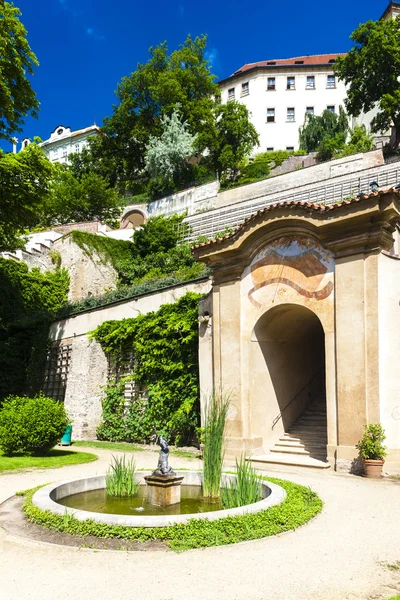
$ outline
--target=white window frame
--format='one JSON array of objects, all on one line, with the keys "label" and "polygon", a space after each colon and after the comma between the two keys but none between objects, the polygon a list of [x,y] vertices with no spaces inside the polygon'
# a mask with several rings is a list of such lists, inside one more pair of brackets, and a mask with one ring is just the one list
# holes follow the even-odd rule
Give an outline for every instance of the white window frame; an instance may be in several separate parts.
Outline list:
[{"label": "white window frame", "polygon": [[[275,116],[276,116],[275,112],[275,108],[273,107],[267,107],[266,122],[269,123],[275,123]],[[272,116],[273,118],[273,120],[269,120],[269,117]],[[270,110],[273,114],[271,115],[268,114]]]},{"label": "white window frame", "polygon": [[[336,76],[334,75],[327,75],[327,86],[326,84],[327,89],[335,89],[336,87]],[[330,81],[330,78],[334,80]]]},{"label": "white window frame", "polygon": [[274,147],[267,147],[266,152],[272,152],[274,151]]},{"label": "white window frame", "polygon": [[314,107],[308,106],[310,107],[306,107],[306,114],[309,114],[314,115],[315,113]]},{"label": "white window frame", "polygon": [[[268,77],[267,80],[267,91],[276,91],[276,78],[274,77]],[[269,81],[273,81],[274,82],[270,84]]]},{"label": "white window frame", "polygon": [[74,147],[75,148],[74,152],[75,150],[75,153],[79,153],[80,151],[80,147],[79,143],[76,143]]},{"label": "white window frame", "polygon": [[294,151],[294,147],[286,147],[286,151],[290,152],[293,151]]},{"label": "white window frame", "polygon": [[[306,89],[315,89],[315,76],[313,75],[310,75],[306,76]],[[312,85],[309,85],[310,84]]]},{"label": "white window frame", "polygon": [[[295,107],[288,107],[287,110],[287,114],[286,121],[289,122],[295,122]],[[292,116],[293,114],[293,118],[291,118]]]},{"label": "white window frame", "polygon": [[[326,110],[330,111],[331,112],[333,113],[331,114],[336,114],[335,105],[327,105]],[[331,110],[332,109],[334,110]]]},{"label": "white window frame", "polygon": [[241,88],[241,97],[249,95],[249,81],[242,83]]},{"label": "white window frame", "polygon": [[289,91],[294,90],[296,89],[295,84],[295,76],[287,76],[286,89]]},{"label": "white window frame", "polygon": [[228,89],[228,101],[231,100],[235,100],[235,87]]}]

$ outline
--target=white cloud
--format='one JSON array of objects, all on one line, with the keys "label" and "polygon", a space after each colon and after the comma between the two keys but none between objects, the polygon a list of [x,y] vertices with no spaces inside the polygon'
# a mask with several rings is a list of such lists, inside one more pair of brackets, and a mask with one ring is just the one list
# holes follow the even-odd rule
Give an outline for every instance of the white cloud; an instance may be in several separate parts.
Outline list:
[{"label": "white cloud", "polygon": [[205,52],[205,57],[209,62],[212,67],[216,67],[219,63],[218,54],[218,52],[217,48],[213,47],[214,48],[211,48]]},{"label": "white cloud", "polygon": [[90,26],[85,29],[87,35],[93,39],[96,40],[101,41],[105,40],[105,36],[104,36],[95,28]]}]

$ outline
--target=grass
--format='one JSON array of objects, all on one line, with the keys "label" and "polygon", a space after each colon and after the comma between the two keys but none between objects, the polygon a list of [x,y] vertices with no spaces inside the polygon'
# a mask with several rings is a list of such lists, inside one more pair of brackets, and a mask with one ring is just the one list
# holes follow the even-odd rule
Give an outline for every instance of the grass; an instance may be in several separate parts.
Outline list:
[{"label": "grass", "polygon": [[249,461],[246,461],[242,455],[239,461],[236,458],[236,480],[230,481],[227,486],[221,488],[221,504],[223,509],[245,506],[262,500],[261,487],[261,482],[255,470]]},{"label": "grass", "polygon": [[[72,444],[78,447],[98,448],[112,451],[133,452],[145,451],[147,448],[132,443],[122,442],[91,441],[77,441]],[[200,452],[183,451],[178,449],[170,448],[170,454],[176,456],[186,458],[200,458]],[[154,446],[154,451],[159,452],[159,448]]]},{"label": "grass", "polygon": [[386,599],[387,600],[400,600],[400,595],[396,595]]},{"label": "grass", "polygon": [[230,399],[229,395],[223,394],[213,394],[208,400],[205,412],[203,442],[204,442],[203,459],[203,496],[210,498],[219,498],[220,494],[220,484],[224,454],[224,433],[226,421],[230,403]]},{"label": "grass", "polygon": [[139,484],[136,479],[136,464],[133,456],[127,460],[125,454],[122,458],[112,456],[112,462],[106,476],[106,491],[109,496],[120,497],[134,496],[138,492]]},{"label": "grass", "polygon": [[20,469],[43,468],[53,468],[95,461],[98,457],[94,454],[83,452],[74,452],[70,450],[53,449],[45,456],[15,455],[10,457],[4,455],[0,450],[0,472]]},{"label": "grass", "polygon": [[32,497],[37,488],[26,491],[23,509],[29,521],[50,529],[65,533],[84,536],[91,535],[101,538],[114,538],[134,540],[141,542],[160,540],[165,542],[171,549],[179,551],[190,549],[230,544],[272,536],[287,531],[294,530],[306,523],[321,511],[323,504],[320,498],[308,488],[291,482],[273,478],[261,477],[282,486],[286,490],[287,498],[279,505],[273,506],[257,514],[247,514],[236,517],[226,517],[216,521],[208,521],[207,519],[191,520],[186,524],[179,524],[162,528],[149,528],[105,525],[92,520],[80,521],[73,516],[67,520],[60,516],[33,506]]},{"label": "grass", "polygon": [[79,447],[97,448],[109,450],[128,452],[135,452],[144,450],[141,447],[131,443],[123,442],[92,441],[74,441],[72,445]]}]

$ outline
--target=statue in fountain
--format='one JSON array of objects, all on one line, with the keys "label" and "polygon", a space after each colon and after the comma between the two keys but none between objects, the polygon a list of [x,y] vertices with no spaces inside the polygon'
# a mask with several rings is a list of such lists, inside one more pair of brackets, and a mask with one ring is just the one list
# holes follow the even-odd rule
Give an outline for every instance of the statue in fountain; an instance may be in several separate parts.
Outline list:
[{"label": "statue in fountain", "polygon": [[169,451],[168,445],[168,441],[164,437],[160,436],[157,443],[160,447],[159,459],[158,460],[157,469],[153,472],[152,476],[166,476],[164,475],[172,476],[176,475],[172,469],[172,467],[168,465]]}]

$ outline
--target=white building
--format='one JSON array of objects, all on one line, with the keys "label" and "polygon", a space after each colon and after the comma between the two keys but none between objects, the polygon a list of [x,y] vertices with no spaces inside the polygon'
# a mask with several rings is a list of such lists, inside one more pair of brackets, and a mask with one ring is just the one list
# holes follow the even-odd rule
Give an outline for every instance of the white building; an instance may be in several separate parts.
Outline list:
[{"label": "white building", "polygon": [[246,105],[251,115],[251,120],[260,136],[259,152],[282,149],[295,150],[299,148],[299,127],[303,125],[306,112],[319,115],[327,109],[338,114],[340,104],[344,105],[346,90],[344,83],[338,81],[333,72],[333,65],[339,54],[323,54],[325,55],[304,56],[286,59],[277,59],[247,64],[236,71],[229,77],[219,82],[223,102],[236,100]]},{"label": "white building", "polygon": [[[88,145],[88,139],[92,136],[101,135],[100,129],[96,124],[86,128],[71,132],[70,127],[65,127],[59,124],[50,135],[49,139],[43,141],[40,145],[51,162],[69,163],[68,156],[73,153],[80,153],[84,147]],[[26,141],[26,139],[22,142],[23,146]]]}]

